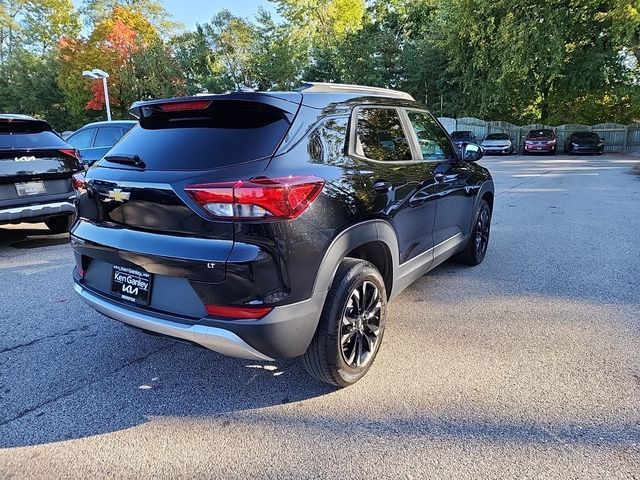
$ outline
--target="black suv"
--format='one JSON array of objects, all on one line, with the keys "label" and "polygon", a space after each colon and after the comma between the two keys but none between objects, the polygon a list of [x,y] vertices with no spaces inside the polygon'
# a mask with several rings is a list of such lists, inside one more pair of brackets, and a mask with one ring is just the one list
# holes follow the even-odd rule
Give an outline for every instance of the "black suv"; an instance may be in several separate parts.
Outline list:
[{"label": "black suv", "polygon": [[73,180],[72,176],[81,170],[77,152],[57,135],[46,121],[38,120],[22,115],[4,115],[0,116],[0,224],[27,222],[44,222],[53,233],[62,233],[69,230],[75,211],[73,201],[75,194],[72,184]]},{"label": "black suv", "polygon": [[140,121],[106,156],[89,169],[78,199],[78,216],[71,239],[75,254],[74,288],[88,304],[105,315],[141,329],[197,344],[227,355],[258,360],[302,356],[309,373],[323,381],[344,387],[360,379],[372,365],[383,336],[388,302],[426,272],[454,255],[471,266],[483,261],[488,244],[494,189],[489,171],[473,162],[482,157],[482,148],[471,144],[459,159],[445,130],[429,112],[405,93],[383,89],[329,84],[308,84],[296,92],[249,92],[138,102],[130,110]]}]

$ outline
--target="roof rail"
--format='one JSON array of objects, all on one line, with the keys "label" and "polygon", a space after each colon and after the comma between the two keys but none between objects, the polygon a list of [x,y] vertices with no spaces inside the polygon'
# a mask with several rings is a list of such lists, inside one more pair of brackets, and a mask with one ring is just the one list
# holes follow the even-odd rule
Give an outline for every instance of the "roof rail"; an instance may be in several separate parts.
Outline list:
[{"label": "roof rail", "polygon": [[368,94],[415,101],[415,99],[409,94],[405,92],[385,88],[357,85],[333,83],[313,82],[304,82],[303,86],[295,90],[307,93],[346,93],[348,92]]}]

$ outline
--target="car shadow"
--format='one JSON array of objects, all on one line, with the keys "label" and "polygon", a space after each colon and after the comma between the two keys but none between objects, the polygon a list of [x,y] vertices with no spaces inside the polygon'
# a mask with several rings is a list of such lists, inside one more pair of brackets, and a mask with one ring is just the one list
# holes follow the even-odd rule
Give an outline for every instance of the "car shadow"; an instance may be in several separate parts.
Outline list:
[{"label": "car shadow", "polygon": [[[260,362],[226,357],[211,351],[135,331],[115,323],[107,332],[96,333],[92,328],[82,329],[51,345],[52,351],[42,345],[34,349],[30,360],[34,365],[47,364],[46,371],[30,373],[30,385],[20,392],[10,392],[7,384],[0,386],[0,400],[12,402],[22,398],[22,410],[11,411],[11,417],[0,421],[0,448],[27,446],[88,437],[128,429],[145,423],[155,417],[174,416],[180,418],[215,417],[230,412],[257,409],[306,400],[333,392],[336,388],[313,379],[304,370],[299,358],[275,362]],[[29,406],[30,389],[38,387],[50,389],[38,405]],[[69,378],[69,370],[83,377],[73,384],[61,384]],[[101,363],[94,375],[88,374],[85,362]],[[47,384],[51,375],[59,375],[60,382],[56,385]],[[99,370],[110,362],[114,363],[110,371]],[[17,371],[18,365],[7,368]],[[17,372],[7,372],[12,378]],[[19,388],[14,381],[13,388]]]},{"label": "car shadow", "polygon": [[69,243],[69,235],[65,233],[63,234],[53,234],[46,229],[36,229],[28,226],[24,228],[14,228],[0,227],[0,247],[12,247],[18,249],[30,249],[50,246],[61,245]]}]

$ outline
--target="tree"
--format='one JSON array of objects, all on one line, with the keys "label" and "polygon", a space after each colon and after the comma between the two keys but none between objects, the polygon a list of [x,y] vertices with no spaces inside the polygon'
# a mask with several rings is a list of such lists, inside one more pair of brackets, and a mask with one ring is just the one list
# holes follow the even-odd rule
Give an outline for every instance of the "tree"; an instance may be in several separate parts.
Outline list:
[{"label": "tree", "polygon": [[438,11],[435,44],[448,53],[449,70],[454,80],[453,89],[459,93],[459,112],[487,118],[499,118],[514,121],[552,121],[552,103],[554,98],[575,96],[580,91],[602,91],[615,83],[615,78],[620,69],[619,53],[611,39],[610,27],[600,18],[601,2],[553,0],[513,0],[509,2],[496,2],[488,0],[454,0],[441,3]]},{"label": "tree", "polygon": [[6,64],[0,67],[0,111],[14,113],[24,113],[46,119],[61,131],[74,126],[65,107],[64,97],[57,85],[58,65],[54,54],[38,55],[24,50],[20,50],[14,54]]},{"label": "tree", "polygon": [[73,37],[79,35],[81,24],[72,0],[40,0],[28,2],[24,9],[23,30],[23,41],[26,48],[43,53],[55,47],[62,36]]}]

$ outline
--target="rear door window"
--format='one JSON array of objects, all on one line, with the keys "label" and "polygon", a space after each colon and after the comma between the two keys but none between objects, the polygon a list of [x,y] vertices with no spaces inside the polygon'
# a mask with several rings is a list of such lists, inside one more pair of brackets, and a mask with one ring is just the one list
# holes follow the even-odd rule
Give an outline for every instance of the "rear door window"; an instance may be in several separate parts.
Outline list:
[{"label": "rear door window", "polygon": [[67,141],[72,146],[77,149],[86,149],[92,147],[92,140],[95,132],[95,128],[87,128],[76,133],[70,136]]},{"label": "rear door window", "polygon": [[166,114],[159,113],[143,119],[118,143],[111,149],[108,156],[99,161],[102,166],[109,165],[119,168],[124,168],[122,164],[108,162],[108,157],[121,155],[125,156],[138,155],[149,170],[203,170],[227,166],[272,156],[289,128],[289,123],[281,110],[261,103],[242,101],[225,101],[215,103],[206,110]]},{"label": "rear door window", "polygon": [[94,147],[110,147],[114,145],[119,141],[123,134],[121,127],[100,127],[98,129],[94,143]]},{"label": "rear door window", "polygon": [[407,136],[404,131],[398,111],[394,108],[375,108],[358,108],[357,115],[355,154],[375,161],[413,161],[411,149]]}]

